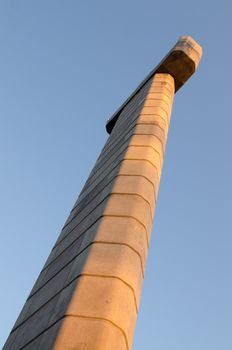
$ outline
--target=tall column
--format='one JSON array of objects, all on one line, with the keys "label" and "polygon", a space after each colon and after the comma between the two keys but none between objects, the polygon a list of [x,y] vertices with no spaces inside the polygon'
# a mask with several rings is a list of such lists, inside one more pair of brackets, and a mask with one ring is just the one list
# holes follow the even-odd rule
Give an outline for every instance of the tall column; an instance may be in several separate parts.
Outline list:
[{"label": "tall column", "polygon": [[70,349],[85,350],[127,350],[131,349],[140,296],[158,191],[174,93],[178,90],[193,73],[201,55],[200,47],[190,37],[183,37],[155,70],[151,73],[126,102],[107,123],[107,130],[111,133],[81,193],[70,214],[52,251],[33,288],[4,348],[5,350],[34,349],[47,350],[51,349],[60,350]]}]

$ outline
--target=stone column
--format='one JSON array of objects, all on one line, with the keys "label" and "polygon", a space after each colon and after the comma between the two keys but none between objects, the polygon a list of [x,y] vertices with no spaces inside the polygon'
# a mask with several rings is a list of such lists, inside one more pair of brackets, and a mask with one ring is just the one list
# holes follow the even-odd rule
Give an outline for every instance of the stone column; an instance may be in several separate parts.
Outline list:
[{"label": "stone column", "polygon": [[26,349],[57,350],[73,349],[82,350],[129,350],[132,346],[133,335],[139,304],[140,296],[158,191],[174,93],[178,90],[194,71],[201,53],[198,45],[190,37],[183,37],[155,70],[151,73],[126,102],[107,123],[107,130],[111,133],[49,257],[36,282],[4,348],[12,350]]}]

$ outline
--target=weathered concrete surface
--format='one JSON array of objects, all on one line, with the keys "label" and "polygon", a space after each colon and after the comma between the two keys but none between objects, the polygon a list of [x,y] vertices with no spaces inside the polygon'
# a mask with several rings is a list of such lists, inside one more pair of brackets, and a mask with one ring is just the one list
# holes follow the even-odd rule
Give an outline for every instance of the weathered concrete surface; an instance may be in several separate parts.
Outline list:
[{"label": "weathered concrete surface", "polygon": [[135,324],[139,303],[158,191],[175,87],[175,79],[168,73],[157,73],[148,80],[119,114],[114,127],[99,157],[52,250],[5,345],[3,350],[36,349],[47,350],[51,349],[106,350],[131,349]]}]

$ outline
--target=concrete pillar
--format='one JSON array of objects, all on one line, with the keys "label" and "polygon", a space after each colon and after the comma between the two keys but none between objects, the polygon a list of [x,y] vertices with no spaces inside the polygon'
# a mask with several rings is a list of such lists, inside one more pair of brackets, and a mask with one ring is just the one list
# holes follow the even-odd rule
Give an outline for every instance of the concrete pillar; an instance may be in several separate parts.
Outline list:
[{"label": "concrete pillar", "polygon": [[200,47],[190,37],[183,37],[155,70],[151,73],[126,102],[107,123],[107,130],[111,133],[81,193],[70,214],[52,251],[33,288],[4,348],[6,350],[26,349],[57,350],[73,349],[82,350],[129,350],[132,346],[133,334],[138,310],[142,284],[158,192],[173,99],[174,94],[193,73],[201,55]]}]

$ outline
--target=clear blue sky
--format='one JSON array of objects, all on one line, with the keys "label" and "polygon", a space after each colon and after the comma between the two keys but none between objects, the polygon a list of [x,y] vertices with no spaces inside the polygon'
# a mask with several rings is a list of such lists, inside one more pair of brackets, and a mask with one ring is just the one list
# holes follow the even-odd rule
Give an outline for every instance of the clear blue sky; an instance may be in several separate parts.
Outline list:
[{"label": "clear blue sky", "polygon": [[68,0],[1,0],[0,5],[0,192],[0,272],[1,276],[0,303],[0,346],[4,342],[50,250],[106,139],[105,121],[167,52],[180,35],[191,35],[203,46],[204,56],[197,72],[175,98],[172,119],[143,291],[135,335],[133,350],[209,350],[232,350],[231,324],[232,320],[232,240],[230,207],[232,195],[231,136],[231,59],[232,55],[231,34],[232,5],[230,0],[187,1],[117,0],[80,1]]}]

